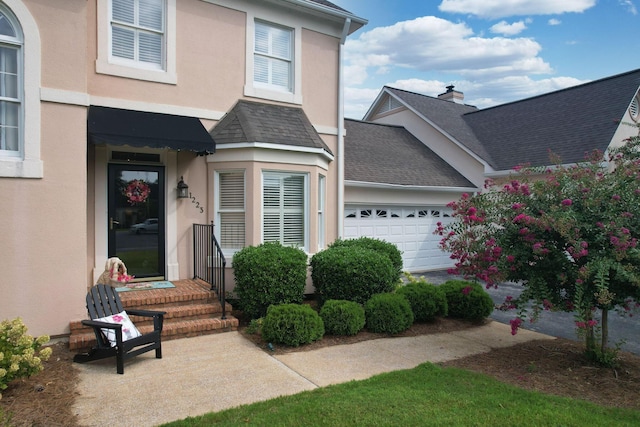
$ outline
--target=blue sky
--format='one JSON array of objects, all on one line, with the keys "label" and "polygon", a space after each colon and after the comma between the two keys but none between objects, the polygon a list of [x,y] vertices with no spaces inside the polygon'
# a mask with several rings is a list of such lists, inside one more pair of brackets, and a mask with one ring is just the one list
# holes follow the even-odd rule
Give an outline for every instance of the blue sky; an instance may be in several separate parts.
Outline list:
[{"label": "blue sky", "polygon": [[332,0],[337,5],[370,22],[347,39],[344,55],[345,99],[345,117],[361,119],[383,86],[387,85],[435,97],[451,84],[465,95],[465,103],[483,108],[533,96],[640,68],[640,59],[637,44],[640,33],[640,0]]}]

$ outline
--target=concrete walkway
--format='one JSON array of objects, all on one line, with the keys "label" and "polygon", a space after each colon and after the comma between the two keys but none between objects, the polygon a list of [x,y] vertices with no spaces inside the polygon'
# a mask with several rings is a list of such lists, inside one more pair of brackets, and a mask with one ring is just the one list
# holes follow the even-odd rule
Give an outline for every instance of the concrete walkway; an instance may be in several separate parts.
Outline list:
[{"label": "concrete walkway", "polygon": [[364,379],[383,372],[412,368],[427,361],[435,363],[464,357],[536,339],[554,339],[552,337],[521,329],[516,336],[510,335],[510,326],[492,321],[486,325],[457,332],[410,337],[377,339],[354,344],[328,347],[312,351],[304,351],[275,356],[268,354],[236,332],[163,342],[163,359],[155,359],[153,351],[125,362],[125,375],[117,375],[114,358],[82,365],[74,364],[80,373],[79,392],[73,410],[78,416],[81,424],[87,426],[155,426],[167,422],[207,413],[338,383]]}]

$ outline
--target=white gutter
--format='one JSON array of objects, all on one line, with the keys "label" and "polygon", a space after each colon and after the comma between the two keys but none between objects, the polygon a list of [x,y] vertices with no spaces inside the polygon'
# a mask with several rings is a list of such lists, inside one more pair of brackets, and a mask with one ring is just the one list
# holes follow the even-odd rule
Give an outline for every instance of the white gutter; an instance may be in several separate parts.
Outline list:
[{"label": "white gutter", "polygon": [[347,17],[345,20],[339,46],[338,77],[338,119],[337,152],[338,166],[337,193],[338,238],[342,239],[344,234],[344,163],[344,135],[345,131],[344,122],[344,82],[342,62],[343,60],[343,50],[344,44],[349,33],[351,22],[351,18]]},{"label": "white gutter", "polygon": [[[502,170],[491,172],[486,172],[484,177],[494,178],[507,177],[511,175],[516,176],[521,175],[521,173],[513,169],[508,170]],[[581,162],[577,163],[572,163],[557,165],[545,165],[532,168],[544,168],[543,172],[547,170],[547,169],[553,171],[560,169],[566,169],[589,163],[587,162]],[[606,167],[607,163],[606,161],[602,163],[601,167]]]},{"label": "white gutter", "polygon": [[380,183],[357,181],[345,181],[345,185],[351,187],[379,189],[398,189],[414,191],[450,192],[478,192],[483,190],[477,187],[464,187],[442,186],[429,186],[407,185]]}]

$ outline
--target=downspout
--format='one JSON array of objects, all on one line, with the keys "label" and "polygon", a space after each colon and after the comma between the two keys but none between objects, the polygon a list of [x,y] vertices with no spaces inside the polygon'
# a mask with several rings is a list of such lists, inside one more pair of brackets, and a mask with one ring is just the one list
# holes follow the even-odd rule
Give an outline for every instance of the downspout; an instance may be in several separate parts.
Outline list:
[{"label": "downspout", "polygon": [[346,18],[341,36],[339,50],[338,89],[338,137],[337,141],[338,149],[337,157],[338,165],[338,213],[338,238],[343,238],[344,232],[344,143],[344,90],[342,58],[344,44],[348,35],[351,22],[351,18]]}]

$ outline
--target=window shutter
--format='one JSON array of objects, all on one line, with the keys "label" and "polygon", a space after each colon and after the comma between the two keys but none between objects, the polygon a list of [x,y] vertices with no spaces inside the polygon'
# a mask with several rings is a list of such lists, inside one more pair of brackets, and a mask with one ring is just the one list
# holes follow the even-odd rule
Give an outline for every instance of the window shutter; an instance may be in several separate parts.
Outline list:
[{"label": "window shutter", "polygon": [[227,172],[219,174],[219,209],[220,243],[222,248],[228,248],[239,249],[245,247],[245,199],[244,176],[243,172]]},{"label": "window shutter", "polygon": [[304,208],[304,194],[305,180],[304,175],[264,174],[264,183],[263,206],[264,211],[263,226],[263,238],[264,242],[279,241],[284,245],[301,247],[305,247]]},{"label": "window shutter", "polygon": [[254,81],[260,83],[276,86],[284,89],[290,92],[292,85],[292,59],[293,55],[292,50],[292,30],[275,26],[260,22],[255,22],[255,30]]},{"label": "window shutter", "polygon": [[162,66],[163,60],[164,16],[164,0],[112,0],[112,55],[121,58],[154,64]]}]

